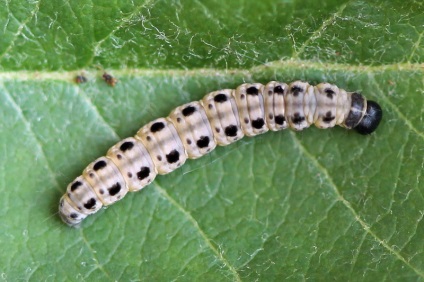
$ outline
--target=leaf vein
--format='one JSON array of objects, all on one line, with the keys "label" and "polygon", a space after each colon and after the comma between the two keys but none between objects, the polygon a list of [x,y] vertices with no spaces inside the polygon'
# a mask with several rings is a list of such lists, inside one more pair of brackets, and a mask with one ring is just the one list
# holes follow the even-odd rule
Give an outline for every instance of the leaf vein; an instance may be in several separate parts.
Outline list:
[{"label": "leaf vein", "polygon": [[354,254],[352,259],[350,263],[351,265],[350,270],[350,274],[353,275],[354,273],[354,269],[356,264],[357,264],[361,249],[365,241],[367,234],[368,236],[367,232],[364,232],[362,237],[361,240],[359,240],[357,248],[355,248],[356,252]]},{"label": "leaf vein", "polygon": [[294,49],[293,48],[294,52],[292,56],[293,58],[298,59],[301,54],[305,51],[306,47],[312,42],[319,38],[324,30],[335,21],[338,16],[341,15],[346,7],[352,0],[340,6],[340,7],[336,12],[331,15],[325,20],[323,22],[312,34],[313,35],[309,36],[307,40],[300,46],[298,50]]},{"label": "leaf vein", "polygon": [[[311,69],[324,69],[330,71],[363,72],[375,73],[385,71],[412,71],[424,73],[424,63],[402,63],[386,64],[374,66],[341,64],[335,63],[326,63],[308,60],[289,59],[285,60],[272,61],[265,64],[253,67],[250,69],[229,69],[197,68],[189,70],[175,69],[139,69],[135,68],[117,69],[111,69],[113,73],[119,76],[130,75],[147,76],[162,75],[185,76],[207,76],[242,75],[246,76],[246,81],[251,80],[251,76],[256,73],[260,73],[264,71],[277,70],[283,67],[285,68],[289,67],[295,70],[298,69],[306,70]],[[42,71],[18,71],[0,72],[0,80],[38,81],[43,80],[74,81],[76,73],[86,72],[86,70],[73,70],[75,71],[64,72],[54,71],[50,72]]]},{"label": "leaf vein", "polygon": [[415,53],[420,46],[424,33],[424,29],[419,35],[417,40],[413,46],[413,48],[411,54],[408,59],[408,62],[411,62]]},{"label": "leaf vein", "polygon": [[197,221],[193,218],[191,214],[166,192],[167,191],[156,183],[155,187],[160,194],[174,206],[180,211],[195,228],[203,239],[207,245],[220,261],[230,270],[234,277],[235,281],[242,281],[235,267],[231,265],[227,259],[214,247],[211,241],[207,236],[205,232],[201,229]]},{"label": "leaf vein", "polygon": [[99,118],[99,120],[98,121],[104,124],[111,132],[113,136],[116,140],[118,140],[122,139],[112,127],[104,118],[99,111],[97,106],[93,103],[91,99],[89,99],[86,95],[82,95],[80,91],[82,91],[81,89],[77,87],[77,92],[78,96],[82,98],[86,103]]},{"label": "leaf vein", "polygon": [[418,275],[424,278],[424,272],[418,269],[411,264],[397,251],[390,246],[385,241],[381,239],[372,231],[370,226],[364,221],[354,209],[350,203],[350,202],[346,200],[340,192],[339,189],[333,180],[328,171],[325,167],[323,167],[301,143],[300,141],[292,131],[290,133],[295,141],[296,139],[296,145],[301,153],[310,159],[311,163],[319,170],[323,173],[329,184],[333,190],[338,200],[342,202],[342,203],[352,215],[357,222],[361,225],[365,232],[369,235],[398,259],[411,269]]},{"label": "leaf vein", "polygon": [[0,54],[0,60],[1,60],[10,52],[19,36],[22,34],[22,30],[26,27],[27,23],[34,17],[39,10],[39,8],[41,0],[37,1],[35,6],[31,13],[30,14],[19,26],[15,35],[8,46],[2,54]]},{"label": "leaf vein", "polygon": [[91,245],[88,241],[84,233],[84,229],[80,229],[81,238],[91,253],[93,257],[94,263],[95,261],[95,267],[90,271],[86,273],[85,278],[86,278],[96,269],[98,269],[106,275],[110,280],[110,281],[114,281],[110,275],[99,262],[96,257],[95,252]]},{"label": "leaf vein", "polygon": [[384,101],[384,102],[391,107],[394,111],[404,122],[410,129],[423,139],[424,139],[424,132],[420,132],[404,114],[400,111],[398,107],[391,102],[387,97],[387,96],[383,94],[383,91],[373,75],[370,75],[371,80],[375,86],[377,90],[382,94],[378,96]]},{"label": "leaf vein", "polygon": [[98,43],[94,45],[93,54],[91,58],[90,60],[89,58],[89,65],[97,55],[101,53],[100,48],[100,47],[104,42],[110,38],[118,31],[127,24],[144,8],[153,2],[153,0],[147,0],[147,1],[138,7],[132,12],[127,16],[122,18],[119,24],[113,29],[103,38],[97,42]]},{"label": "leaf vein", "polygon": [[6,87],[2,84],[1,83],[1,88],[2,88],[6,98],[9,102],[10,104],[16,112],[18,116],[22,121],[23,122],[25,127],[32,137],[35,143],[37,149],[40,153],[42,158],[45,163],[45,167],[46,167],[49,175],[50,175],[56,189],[60,190],[60,186],[51,167],[47,157],[43,149],[42,143],[41,143],[33,129],[30,122],[29,121],[24,114],[21,108],[13,98],[11,94],[8,91]]},{"label": "leaf vein", "polygon": [[[295,181],[295,177],[291,177],[291,181],[287,185],[288,189],[286,195],[280,205],[280,206],[285,207],[284,212],[280,216],[281,220],[276,225],[274,230],[276,230],[285,224],[287,219],[287,215],[291,207],[290,204],[290,199],[294,186]],[[261,246],[256,249],[259,250],[254,252],[254,253],[250,255],[249,259],[242,263],[238,268],[240,269],[244,268],[259,254],[261,249],[264,249],[265,244],[275,237],[269,236],[263,241]],[[299,154],[292,166],[291,174],[294,175],[300,165],[301,158]],[[268,220],[265,225],[265,229],[269,228]],[[274,165],[274,170],[273,174],[278,173],[276,168]]]}]

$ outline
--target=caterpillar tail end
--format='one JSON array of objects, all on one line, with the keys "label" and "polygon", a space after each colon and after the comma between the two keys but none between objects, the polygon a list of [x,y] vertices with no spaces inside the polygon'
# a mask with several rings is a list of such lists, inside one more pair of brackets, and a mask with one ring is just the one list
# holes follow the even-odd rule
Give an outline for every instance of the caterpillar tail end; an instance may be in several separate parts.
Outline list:
[{"label": "caterpillar tail end", "polygon": [[383,115],[382,109],[378,103],[374,101],[367,101],[367,107],[366,112],[364,116],[357,126],[352,129],[356,130],[359,133],[363,135],[368,135],[375,131],[380,123],[381,120]]},{"label": "caterpillar tail end", "polygon": [[82,220],[86,218],[88,216],[79,212],[70,204],[69,199],[65,194],[61,199],[59,205],[59,213],[60,217],[64,223],[71,227],[79,227]]}]

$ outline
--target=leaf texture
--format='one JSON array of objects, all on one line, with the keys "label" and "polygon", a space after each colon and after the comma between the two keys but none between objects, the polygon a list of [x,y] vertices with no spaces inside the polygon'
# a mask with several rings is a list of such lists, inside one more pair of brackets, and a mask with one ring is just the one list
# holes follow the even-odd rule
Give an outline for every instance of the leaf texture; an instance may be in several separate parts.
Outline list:
[{"label": "leaf texture", "polygon": [[[148,281],[157,280],[196,281],[365,280],[423,281],[424,276],[424,224],[424,178],[424,64],[424,7],[421,1],[316,1],[308,0],[276,1],[91,1],[40,1],[7,1],[0,3],[0,98],[0,153],[0,227],[0,276],[3,280],[60,281]],[[313,127],[302,132],[282,131],[245,139],[226,147],[220,147],[201,159],[188,162],[170,175],[161,176],[140,192],[127,195],[123,200],[85,220],[81,229],[71,229],[62,223],[57,214],[58,202],[66,187],[87,165],[120,139],[133,135],[143,125],[156,118],[166,116],[177,106],[201,98],[209,92],[225,88],[234,88],[244,82],[292,81],[298,79],[316,83],[327,81],[350,91],[360,91],[369,99],[379,102],[384,112],[382,124],[372,136],[364,136],[339,128],[324,131]],[[101,78],[104,69],[119,80],[115,87],[108,86]],[[73,79],[81,73],[87,77],[88,83],[76,84]]]}]

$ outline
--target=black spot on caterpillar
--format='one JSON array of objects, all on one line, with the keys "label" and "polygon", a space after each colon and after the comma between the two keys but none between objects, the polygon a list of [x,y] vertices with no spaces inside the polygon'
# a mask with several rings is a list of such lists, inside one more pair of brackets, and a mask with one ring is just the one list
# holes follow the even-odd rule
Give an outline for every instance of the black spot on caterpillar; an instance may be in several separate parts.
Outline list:
[{"label": "black spot on caterpillar", "polygon": [[131,142],[124,142],[122,145],[121,143],[120,150],[124,152],[128,150],[131,150],[133,148],[134,144]]},{"label": "black spot on caterpillar", "polygon": [[323,83],[313,86],[297,80],[289,85],[273,81],[265,85],[257,83],[240,85],[236,90],[226,89],[207,94],[201,101],[195,101],[178,107],[171,112],[168,118],[159,118],[143,126],[134,137],[127,138],[114,145],[107,153],[106,157],[102,157],[89,164],[82,174],[69,184],[66,192],[60,200],[59,213],[63,221],[70,226],[76,226],[87,216],[96,212],[103,206],[110,205],[124,197],[127,192],[138,191],[153,181],[157,174],[167,174],[184,164],[187,158],[195,159],[204,155],[211,151],[218,145],[223,146],[233,143],[246,135],[253,136],[264,133],[269,130],[278,131],[287,128],[301,130],[313,124],[320,128],[328,128],[337,125],[354,130],[364,135],[374,132],[382,119],[382,109],[375,101],[368,101],[359,93],[346,91],[328,83]]},{"label": "black spot on caterpillar", "polygon": [[106,162],[101,160],[101,161],[96,162],[93,167],[94,170],[97,171],[105,167],[106,167]]}]

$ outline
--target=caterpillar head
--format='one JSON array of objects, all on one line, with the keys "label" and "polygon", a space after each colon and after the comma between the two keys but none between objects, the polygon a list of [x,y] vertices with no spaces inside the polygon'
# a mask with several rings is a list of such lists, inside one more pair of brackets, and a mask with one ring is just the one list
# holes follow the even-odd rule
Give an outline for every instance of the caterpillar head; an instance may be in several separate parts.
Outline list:
[{"label": "caterpillar head", "polygon": [[374,101],[367,101],[367,107],[366,112],[362,119],[354,129],[355,130],[359,133],[363,135],[366,135],[370,134],[375,131],[379,124],[382,118],[383,113],[381,108],[379,104]]}]

